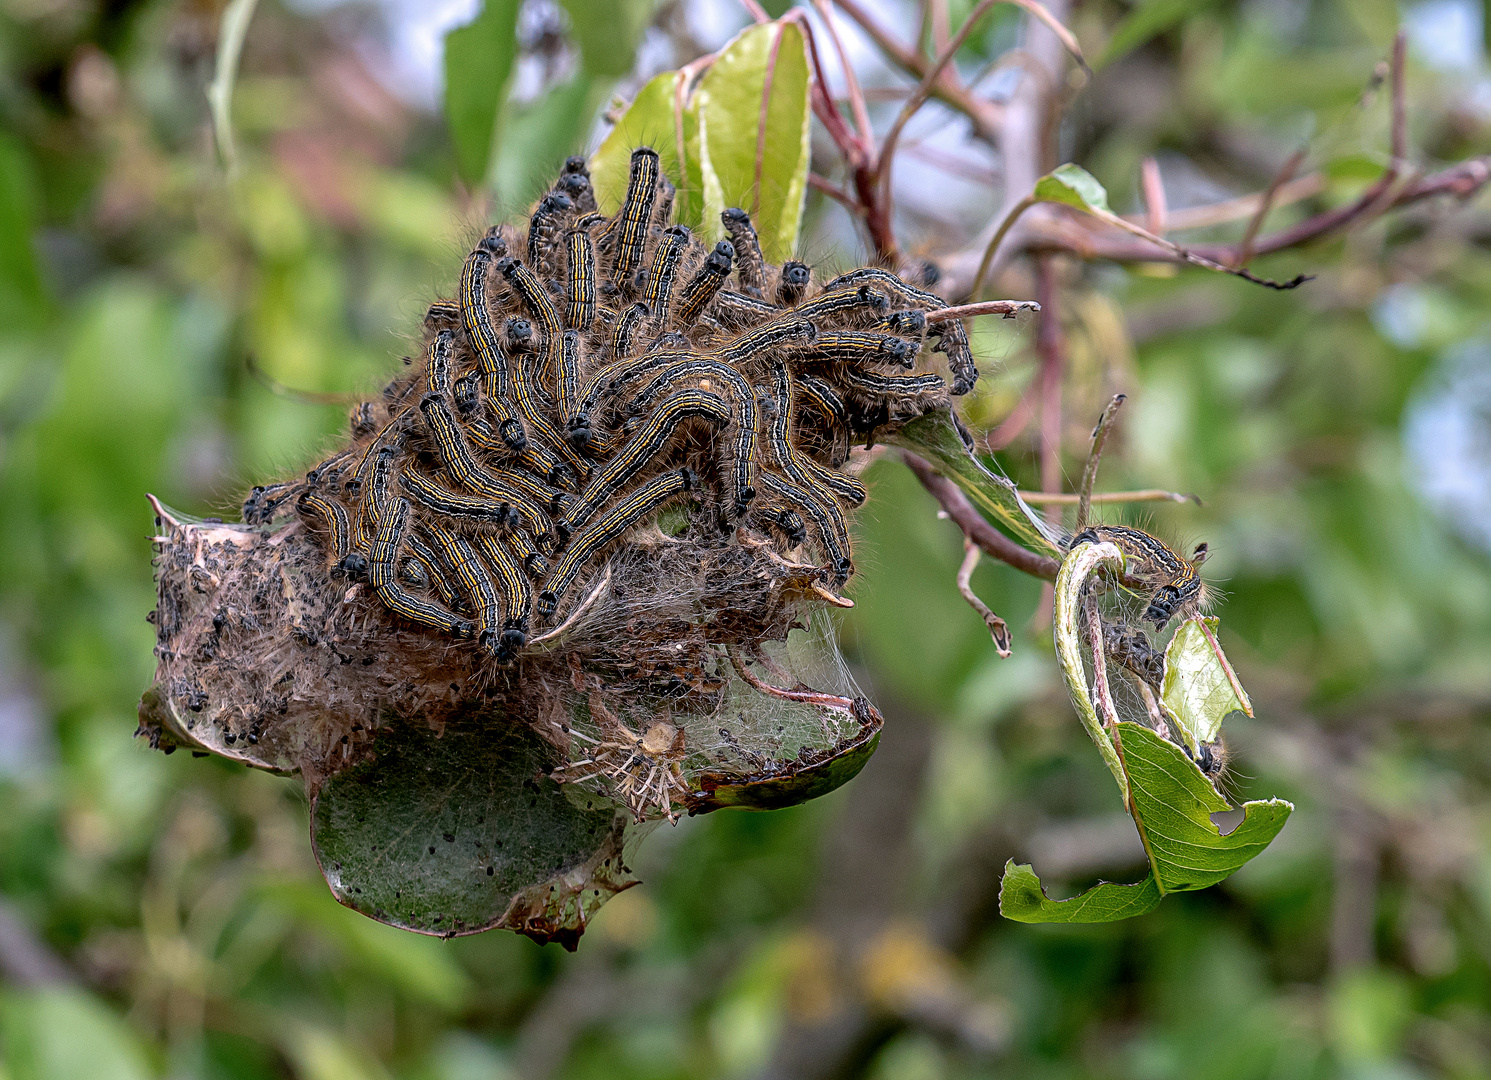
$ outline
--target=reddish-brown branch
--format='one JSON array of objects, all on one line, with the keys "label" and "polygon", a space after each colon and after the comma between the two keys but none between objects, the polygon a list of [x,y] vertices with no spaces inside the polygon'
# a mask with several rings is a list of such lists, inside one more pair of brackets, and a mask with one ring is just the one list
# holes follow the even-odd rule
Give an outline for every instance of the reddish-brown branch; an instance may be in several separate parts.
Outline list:
[{"label": "reddish-brown branch", "polygon": [[1031,552],[997,530],[976,509],[954,482],[939,474],[929,462],[912,452],[903,450],[902,459],[963,533],[986,554],[1028,574],[1054,582],[1060,563],[1054,558]]},{"label": "reddish-brown branch", "polygon": [[[977,97],[961,84],[954,71],[944,71],[933,87],[932,96],[968,117],[977,136],[987,142],[997,142],[1004,106]],[[871,38],[888,58],[908,73],[919,79],[924,78],[931,69],[932,61],[898,40],[886,31],[857,0],[835,0],[835,4]]]},{"label": "reddish-brown branch", "polygon": [[[1046,255],[1037,259],[1037,294],[1041,309],[1037,332],[1036,348],[1041,361],[1037,375],[1040,411],[1040,469],[1042,488],[1046,491],[1059,491],[1061,484],[1062,383],[1065,369],[1063,336],[1057,307],[1054,257]],[[1060,508],[1047,508],[1048,519],[1060,520]]]}]

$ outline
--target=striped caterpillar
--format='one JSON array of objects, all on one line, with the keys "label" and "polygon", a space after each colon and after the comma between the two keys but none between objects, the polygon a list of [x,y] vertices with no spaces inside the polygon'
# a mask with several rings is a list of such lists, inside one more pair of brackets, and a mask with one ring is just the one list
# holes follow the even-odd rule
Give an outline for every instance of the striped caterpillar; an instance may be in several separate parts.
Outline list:
[{"label": "striped caterpillar", "polygon": [[768,264],[748,215],[735,208],[721,214],[727,239],[708,247],[669,218],[672,200],[655,151],[635,150],[625,200],[615,217],[599,215],[583,160],[571,158],[553,189],[540,199],[525,236],[494,226],[464,260],[457,297],[429,307],[421,358],[376,401],[353,409],[351,444],[298,481],[257,490],[244,505],[244,521],[260,524],[293,510],[321,543],[331,576],[368,584],[371,599],[399,623],[470,646],[501,665],[516,660],[534,635],[563,622],[628,537],[671,506],[689,517],[684,536],[715,547],[745,545],[795,569],[803,596],[836,596],[855,569],[846,514],[865,499],[863,485],[843,471],[848,446],[948,403],[949,386],[925,365],[929,333],[946,357],[954,394],[966,393],[977,377],[963,328],[954,320],[930,328],[924,313],[944,307],[942,299],[876,267],[857,270],[816,287],[805,263]]}]

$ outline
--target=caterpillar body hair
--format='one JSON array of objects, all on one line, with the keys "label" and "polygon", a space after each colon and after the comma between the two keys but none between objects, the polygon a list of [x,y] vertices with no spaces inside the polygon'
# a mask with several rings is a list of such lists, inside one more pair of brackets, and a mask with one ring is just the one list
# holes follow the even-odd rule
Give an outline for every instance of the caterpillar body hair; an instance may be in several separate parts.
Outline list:
[{"label": "caterpillar body hair", "polygon": [[[922,343],[931,338],[947,356],[955,391],[967,382],[973,362],[958,322],[927,323],[941,299],[883,269],[867,266],[820,285],[805,262],[767,263],[751,215],[735,207],[720,214],[726,238],[710,244],[673,219],[676,193],[655,152],[642,146],[631,155],[624,199],[615,215],[601,215],[584,159],[572,158],[528,215],[527,230],[489,228],[465,255],[455,296],[429,305],[417,358],[378,398],[350,413],[351,442],[300,480],[255,489],[245,502],[245,520],[266,524],[288,510],[300,515],[332,574],[372,585],[356,594],[400,625],[448,639],[478,639],[476,657],[507,664],[528,649],[530,618],[550,619],[582,579],[600,580],[601,567],[623,546],[628,567],[643,565],[658,533],[634,528],[685,497],[693,507],[663,548],[698,550],[698,565],[760,566],[767,580],[793,564],[786,553],[808,548],[823,580],[842,589],[854,571],[847,511],[865,500],[865,487],[842,469],[858,436],[888,429],[951,402],[946,382],[925,365]],[[1192,595],[1182,573],[1154,587],[1153,613],[1185,611]],[[798,586],[773,596],[807,598],[796,570]]]}]

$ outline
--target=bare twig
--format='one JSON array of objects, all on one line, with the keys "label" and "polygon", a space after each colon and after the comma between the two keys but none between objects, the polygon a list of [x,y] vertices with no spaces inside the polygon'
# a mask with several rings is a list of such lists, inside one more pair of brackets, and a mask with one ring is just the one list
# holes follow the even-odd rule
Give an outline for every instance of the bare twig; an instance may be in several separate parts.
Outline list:
[{"label": "bare twig", "polygon": [[1157,161],[1153,156],[1148,156],[1143,159],[1141,167],[1141,187],[1146,210],[1145,219],[1145,228],[1156,235],[1163,235],[1167,230],[1167,204],[1163,181]]},{"label": "bare twig", "polygon": [[1022,311],[1040,312],[1040,302],[1027,300],[995,300],[944,308],[926,313],[926,321],[931,324],[984,315],[1000,315],[1009,319]]},{"label": "bare twig", "polygon": [[1108,731],[1114,730],[1119,722],[1107,674],[1104,634],[1095,596],[1088,595],[1083,601],[1082,608],[1089,645],[1093,657],[1094,703]]},{"label": "bare twig", "polygon": [[1089,520],[1093,486],[1095,482],[1103,447],[1109,430],[1126,396],[1120,393],[1114,396],[1101,415],[1093,431],[1091,447],[1082,477],[1078,495],[1078,507],[1074,531],[1080,534],[1086,527]]},{"label": "bare twig", "polygon": [[1270,183],[1259,201],[1258,207],[1250,220],[1242,240],[1238,246],[1238,253],[1233,265],[1244,266],[1251,259],[1253,244],[1263,223],[1270,212],[1280,189],[1291,180],[1306,155],[1306,150],[1301,148],[1288,159]]},{"label": "bare twig", "polygon": [[[1220,202],[1177,210],[1166,209],[1166,231],[1182,231],[1212,227],[1255,216],[1263,203],[1265,192],[1260,191]],[[1313,173],[1282,184],[1275,191],[1272,203],[1273,208],[1278,209],[1322,193],[1328,185],[1326,177],[1319,173]]]},{"label": "bare twig", "polygon": [[1025,573],[1054,582],[1060,564],[1056,559],[1029,551],[1001,533],[985,520],[954,482],[939,474],[929,462],[912,452],[902,450],[902,459],[951,519],[984,553]]},{"label": "bare twig", "polygon": [[[997,103],[979,98],[963,86],[953,71],[945,71],[934,86],[933,96],[968,117],[977,136],[987,142],[993,143],[997,141],[1004,108]],[[835,0],[835,4],[873,40],[891,61],[918,78],[923,78],[930,69],[932,61],[897,40],[882,27],[857,0]]]},{"label": "bare twig", "polygon": [[846,191],[826,178],[816,173],[809,172],[808,177],[808,185],[838,202],[856,216],[863,216],[866,210]]},{"label": "bare twig", "polygon": [[868,113],[865,95],[853,66],[849,62],[847,51],[833,21],[832,13],[826,0],[814,0],[814,7],[822,18],[844,73],[847,93],[858,136],[866,150],[873,145],[874,133]]},{"label": "bare twig", "polygon": [[[1041,484],[1044,491],[1059,491],[1061,484],[1062,383],[1065,371],[1065,344],[1056,303],[1055,261],[1052,256],[1040,256],[1037,260],[1037,290],[1041,311],[1037,331],[1036,346],[1040,359],[1040,368],[1037,374],[1040,411],[1040,437],[1039,452]],[[1054,506],[1047,519],[1059,523],[1061,513]]]},{"label": "bare twig", "polygon": [[[1090,502],[1094,504],[1115,504],[1145,502],[1158,502],[1193,503],[1199,506],[1204,504],[1196,494],[1175,492],[1159,489],[1142,489],[1133,491],[1098,493],[1091,494]],[[1079,504],[1081,496],[1075,493],[1043,492],[1022,492],[1020,497],[1030,505],[1060,504],[1065,505]]]},{"label": "bare twig", "polygon": [[965,555],[956,578],[958,589],[968,603],[983,619],[990,633],[998,655],[1002,658],[1008,658],[1011,654],[1012,638],[1006,622],[989,608],[974,592],[971,585],[971,575],[979,563],[982,551],[976,542],[965,533],[964,539]]}]

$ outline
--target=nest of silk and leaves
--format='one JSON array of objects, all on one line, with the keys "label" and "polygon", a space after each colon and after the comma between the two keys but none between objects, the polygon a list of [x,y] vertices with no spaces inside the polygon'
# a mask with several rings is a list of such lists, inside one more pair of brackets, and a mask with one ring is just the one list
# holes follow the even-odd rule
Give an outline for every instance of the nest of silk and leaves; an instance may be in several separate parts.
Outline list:
[{"label": "nest of silk and leaves", "polygon": [[851,444],[870,444],[970,389],[978,375],[957,320],[928,324],[925,313],[944,307],[941,298],[880,268],[862,268],[820,284],[802,262],[766,263],[746,212],[724,211],[725,240],[708,247],[671,221],[673,189],[648,148],[633,153],[626,199],[615,217],[600,215],[583,161],[572,158],[526,230],[491,228],[464,261],[458,295],[428,309],[420,354],[378,398],[353,407],[349,443],[298,479],[254,489],[244,505],[244,526],[195,524],[160,508],[159,678],[142,714],[152,739],[222,752],[318,780],[364,757],[389,717],[417,717],[436,728],[481,700],[489,713],[529,724],[554,750],[553,778],[624,803],[638,817],[671,816],[721,774],[761,773],[828,757],[878,717],[847,680],[827,632],[788,648],[790,629],[820,627],[855,570],[847,518],[866,492],[847,468]]}]

